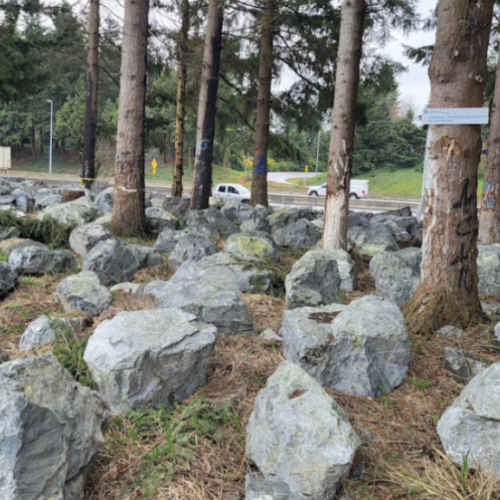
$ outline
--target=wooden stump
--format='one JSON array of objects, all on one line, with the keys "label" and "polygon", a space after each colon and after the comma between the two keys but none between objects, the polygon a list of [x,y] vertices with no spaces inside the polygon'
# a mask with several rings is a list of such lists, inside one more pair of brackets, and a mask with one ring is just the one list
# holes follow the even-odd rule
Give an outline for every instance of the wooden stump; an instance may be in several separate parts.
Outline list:
[{"label": "wooden stump", "polygon": [[72,201],[84,196],[85,196],[85,192],[81,190],[69,189],[63,191],[63,195],[62,201],[63,203]]}]

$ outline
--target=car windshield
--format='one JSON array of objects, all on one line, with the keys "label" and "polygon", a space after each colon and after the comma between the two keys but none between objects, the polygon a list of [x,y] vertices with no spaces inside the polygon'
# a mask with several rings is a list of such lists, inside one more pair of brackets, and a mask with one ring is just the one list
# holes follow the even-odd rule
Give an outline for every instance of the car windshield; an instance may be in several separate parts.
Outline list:
[{"label": "car windshield", "polygon": [[238,186],[238,191],[239,189],[240,194],[245,194],[250,192],[250,190],[243,186]]}]

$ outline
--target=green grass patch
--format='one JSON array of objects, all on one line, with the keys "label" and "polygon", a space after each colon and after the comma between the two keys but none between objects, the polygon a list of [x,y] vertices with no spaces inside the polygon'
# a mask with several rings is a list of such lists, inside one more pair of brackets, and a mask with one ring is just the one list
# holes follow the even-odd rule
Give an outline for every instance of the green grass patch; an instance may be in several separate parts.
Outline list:
[{"label": "green grass patch", "polygon": [[429,380],[425,379],[420,379],[416,377],[411,377],[411,383],[416,387],[422,389],[427,389],[431,387],[433,383]]},{"label": "green grass patch", "polygon": [[1,249],[0,251],[0,261],[7,262],[8,262],[8,256],[6,255],[5,254]]}]

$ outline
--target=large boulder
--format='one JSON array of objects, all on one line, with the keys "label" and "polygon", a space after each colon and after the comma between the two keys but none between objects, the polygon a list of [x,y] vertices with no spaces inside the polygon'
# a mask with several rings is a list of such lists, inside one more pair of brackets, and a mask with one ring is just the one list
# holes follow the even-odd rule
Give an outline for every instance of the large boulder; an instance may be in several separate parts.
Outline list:
[{"label": "large boulder", "polygon": [[28,325],[21,338],[19,344],[19,350],[22,351],[30,350],[41,345],[48,343],[56,339],[57,335],[53,327],[53,321],[57,320],[46,315],[42,315],[33,321]]},{"label": "large boulder", "polygon": [[416,237],[417,237],[420,231],[420,226],[416,217],[410,216],[404,217],[391,215],[375,214],[369,222],[373,225],[384,225],[389,229],[398,243],[409,243]]},{"label": "large boulder", "polygon": [[[257,478],[252,474],[247,474],[246,477],[245,500],[292,500],[289,487],[285,482],[268,480]],[[297,498],[294,494],[293,500]]]},{"label": "large boulder", "polygon": [[243,203],[239,200],[229,200],[224,202],[224,205],[220,208],[221,213],[225,215],[229,219],[234,222],[242,222],[250,218],[252,214],[257,213],[256,209],[252,206],[247,203]]},{"label": "large boulder", "polygon": [[357,267],[355,262],[349,253],[341,249],[329,249],[328,251],[331,256],[337,263],[338,269],[340,276],[340,290],[351,291],[356,289],[358,284],[357,271]]},{"label": "large boulder", "polygon": [[462,466],[464,462],[464,457],[467,457],[467,463],[469,468],[479,468],[484,472],[497,478],[500,474],[500,449],[498,445],[500,437],[500,363],[495,363],[470,380],[459,396],[444,412],[437,425],[437,431],[444,449],[449,458],[457,465]]},{"label": "large boulder", "polygon": [[149,230],[154,233],[159,233],[166,228],[175,230],[180,229],[181,225],[181,220],[163,209],[158,207],[150,207],[145,209],[146,223]]},{"label": "large boulder", "polygon": [[16,500],[83,500],[87,476],[97,456],[99,447],[104,441],[103,432],[108,413],[106,407],[97,393],[77,383],[53,355],[46,355],[15,360],[0,365],[0,473],[0,498]]},{"label": "large boulder", "polygon": [[190,198],[168,197],[164,199],[162,207],[164,211],[165,211],[176,217],[185,217],[189,210],[190,204]]},{"label": "large boulder", "polygon": [[97,209],[90,199],[90,197],[85,196],[69,202],[50,206],[41,211],[38,215],[38,219],[42,220],[47,217],[51,217],[60,223],[69,224],[82,225],[93,221],[97,214]]},{"label": "large boulder", "polygon": [[491,245],[478,246],[477,268],[478,266],[478,291],[480,296],[500,295],[500,244],[491,244]]},{"label": "large boulder", "polygon": [[113,413],[121,413],[126,410],[149,406],[156,407],[164,405],[170,408],[195,392],[205,381],[207,368],[216,340],[216,330],[214,326],[195,321],[195,316],[176,308],[121,312],[112,319],[101,322],[89,339],[84,355],[85,360],[92,376]]},{"label": "large boulder", "polygon": [[34,206],[35,210],[42,210],[47,208],[53,206],[61,204],[62,200],[62,195],[60,191],[56,192],[49,192],[39,193],[35,195],[35,201]]},{"label": "large boulder", "polygon": [[16,285],[17,281],[17,275],[6,262],[0,260],[0,300],[3,300],[9,293],[13,291]]},{"label": "large boulder", "polygon": [[34,209],[35,200],[33,195],[29,193],[25,192],[18,192],[15,196],[15,204],[18,209],[26,213],[33,213]]},{"label": "large boulder", "polygon": [[290,223],[279,229],[275,230],[273,225],[273,238],[277,245],[285,247],[296,248],[313,248],[321,238],[321,230],[312,222],[306,218],[302,218],[298,220]]},{"label": "large boulder", "polygon": [[69,276],[58,284],[54,296],[55,300],[60,302],[66,312],[75,310],[85,312],[93,316],[97,316],[106,310],[111,301],[111,295],[107,289],[100,282],[96,273],[89,271],[84,271],[78,274]]},{"label": "large boulder", "polygon": [[224,251],[233,255],[236,257],[245,261],[261,261],[270,260],[278,262],[280,258],[279,250],[270,239],[249,235],[242,233],[230,235],[225,246]]},{"label": "large boulder", "polygon": [[219,273],[218,279],[213,279],[213,273],[199,274],[179,273],[182,267],[168,282],[156,283],[154,287],[147,286],[146,291],[154,298],[154,308],[162,308],[177,307],[189,313],[194,314],[199,321],[215,325],[219,333],[233,334],[238,333],[249,333],[253,331],[252,319],[245,304],[235,276],[228,268],[224,273]]},{"label": "large boulder", "polygon": [[136,257],[126,244],[114,238],[103,240],[92,248],[83,260],[82,267],[82,271],[94,271],[103,285],[112,285],[124,281],[130,281],[139,267]]},{"label": "large boulder", "polygon": [[179,237],[175,246],[169,255],[169,265],[174,269],[178,269],[184,262],[191,261],[196,261],[219,252],[215,244],[204,236],[195,234],[186,234]]},{"label": "large boulder", "polygon": [[8,228],[0,226],[0,241],[3,241],[8,239],[17,238],[21,235],[18,229],[14,227],[8,227]]},{"label": "large boulder", "polygon": [[4,350],[0,348],[0,364],[4,363],[9,361],[10,358],[8,353]]},{"label": "large boulder", "polygon": [[338,294],[340,286],[340,276],[336,260],[329,250],[323,249],[308,250],[293,266],[291,271],[287,276],[285,281],[286,297],[286,302],[289,309],[307,306],[317,306],[341,302],[340,298]]},{"label": "large boulder", "polygon": [[114,187],[109,187],[99,193],[96,198],[95,203],[97,209],[99,213],[104,214],[108,213],[112,213],[113,209],[114,201]]},{"label": "large boulder", "polygon": [[187,213],[186,220],[186,226],[189,230],[191,232],[202,234],[214,240],[225,239],[234,233],[240,232],[239,228],[219,210],[215,208],[209,208],[204,210],[191,210]]},{"label": "large boulder", "polygon": [[168,255],[172,252],[176,245],[179,238],[185,235],[185,233],[181,231],[177,231],[172,229],[164,229],[158,236],[154,246],[154,250],[159,253]]},{"label": "large boulder", "polygon": [[76,267],[76,262],[71,252],[64,250],[51,251],[45,246],[34,246],[21,246],[11,251],[9,255],[9,264],[13,270],[20,274],[27,274],[40,275],[50,273],[66,272],[72,270]]},{"label": "large boulder", "polygon": [[256,465],[266,480],[287,484],[292,495],[299,500],[330,500],[340,485],[348,476],[356,452],[361,443],[351,426],[345,413],[314,379],[298,366],[285,360],[268,380],[266,386],[258,395],[247,428],[246,451],[248,456]]},{"label": "large boulder", "polygon": [[137,263],[139,269],[147,268],[160,265],[163,265],[163,258],[159,253],[155,252],[154,248],[145,245],[133,244],[129,243],[125,245],[134,255],[136,259]]},{"label": "large boulder", "polygon": [[410,343],[402,314],[396,305],[377,296],[367,296],[352,302],[347,306],[333,305],[317,308],[301,308],[283,312],[283,323],[279,333],[283,338],[285,357],[302,367],[322,385],[335,388],[348,394],[359,396],[379,396],[390,392],[405,381],[410,360]]},{"label": "large boulder", "polygon": [[271,227],[267,217],[262,216],[256,209],[249,218],[244,220],[241,224],[240,228],[242,232],[246,233],[261,232],[268,234],[271,232]]},{"label": "large boulder", "polygon": [[298,221],[300,219],[314,220],[318,216],[311,207],[304,207],[302,208],[284,208],[268,216],[268,220],[272,230],[273,234],[280,229],[284,228],[286,226]]},{"label": "large boulder", "polygon": [[399,256],[399,252],[380,252],[373,256],[370,262],[370,271],[375,281],[376,290],[378,295],[391,301],[400,306],[406,304],[411,298],[420,282],[420,276]]},{"label": "large boulder", "polygon": [[399,247],[391,231],[384,225],[379,224],[377,225],[372,225],[368,228],[361,226],[352,227],[348,229],[348,243],[360,253],[365,260],[369,260],[376,254],[385,251],[398,251]]},{"label": "large boulder", "polygon": [[73,251],[84,258],[90,250],[101,241],[115,237],[106,229],[101,224],[91,223],[76,227],[71,233],[69,240],[70,245]]},{"label": "large boulder", "polygon": [[472,378],[480,373],[490,366],[490,363],[466,351],[464,351],[458,348],[447,346],[444,350],[444,368],[463,378]]}]

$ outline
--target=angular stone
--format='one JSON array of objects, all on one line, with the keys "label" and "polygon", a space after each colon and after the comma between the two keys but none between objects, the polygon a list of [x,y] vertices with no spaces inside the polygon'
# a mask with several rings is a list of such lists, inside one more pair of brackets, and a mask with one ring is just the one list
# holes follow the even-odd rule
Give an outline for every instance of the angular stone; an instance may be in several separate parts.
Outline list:
[{"label": "angular stone", "polygon": [[259,336],[259,338],[266,340],[270,340],[281,341],[284,340],[278,335],[270,328],[266,328]]},{"label": "angular stone", "polygon": [[16,207],[26,213],[32,213],[34,210],[35,199],[31,194],[24,192],[16,193],[15,200]]},{"label": "angular stone", "polygon": [[375,285],[378,295],[393,302],[398,305],[401,306],[407,303],[413,295],[420,282],[420,276],[399,256],[399,252],[387,252],[383,251],[374,255],[370,262],[370,271],[375,281]]},{"label": "angular stone", "polygon": [[0,226],[0,241],[1,241],[14,238],[18,238],[20,235],[20,233],[18,229],[14,227],[4,228]]},{"label": "angular stone", "polygon": [[109,239],[115,238],[111,233],[100,224],[91,223],[76,227],[71,233],[69,240],[70,245],[73,251],[84,258],[92,248],[100,242]]},{"label": "angular stone", "polygon": [[222,214],[232,221],[235,222],[242,222],[250,218],[252,214],[256,212],[255,208],[247,203],[243,203],[239,200],[229,200],[224,202],[224,203],[220,210]]},{"label": "angular stone", "polygon": [[245,478],[246,480],[246,485],[245,500],[290,500],[290,487],[284,482],[261,479],[257,478],[252,474],[247,474]]},{"label": "angular stone", "polygon": [[162,207],[164,211],[165,211],[176,217],[185,217],[189,209],[190,203],[190,198],[168,197],[164,199]]},{"label": "angular stone", "polygon": [[395,252],[397,256],[401,258],[405,263],[408,266],[412,269],[417,276],[420,276],[420,269],[422,258],[422,252],[421,248],[407,247]]},{"label": "angular stone", "polygon": [[10,358],[9,359],[9,354],[4,350],[0,348],[0,364],[7,362]]},{"label": "angular stone", "polygon": [[94,272],[88,271],[84,271],[78,274],[70,276],[59,283],[54,294],[54,298],[61,303],[66,312],[75,310],[86,312],[93,316],[97,316],[106,310],[110,303],[112,298],[110,293],[100,282],[98,277]]},{"label": "angular stone", "polygon": [[257,211],[255,211],[250,218],[247,219],[242,222],[240,228],[243,233],[262,232],[269,234],[271,231],[271,227],[267,218],[259,215]]},{"label": "angular stone", "polygon": [[167,212],[161,208],[155,207],[151,207],[146,209],[146,223],[150,231],[155,233],[159,233],[163,230],[168,228],[173,230],[180,229],[181,225],[180,219]]},{"label": "angular stone", "polygon": [[210,208],[203,210],[191,210],[187,213],[186,220],[186,224],[187,228],[194,232],[204,235],[214,240],[225,239],[234,233],[240,232],[239,228],[219,210],[215,208]]},{"label": "angular stone", "polygon": [[253,236],[242,233],[230,235],[225,246],[224,251],[233,255],[245,261],[261,261],[270,260],[278,262],[280,258],[279,250],[270,239]]},{"label": "angular stone", "polygon": [[266,386],[258,395],[247,428],[246,451],[248,456],[255,464],[266,479],[286,484],[297,500],[329,500],[347,477],[356,452],[361,443],[351,426],[345,413],[314,379],[298,366],[285,360],[268,380]]},{"label": "angular stone", "polygon": [[444,368],[463,378],[471,378],[477,375],[484,370],[489,367],[491,363],[488,363],[472,354],[453,347],[445,347],[444,352]]},{"label": "angular stone", "polygon": [[38,219],[42,220],[46,217],[50,217],[54,219],[59,223],[80,225],[91,222],[94,220],[97,214],[97,210],[95,206],[92,202],[89,197],[86,196],[70,202],[49,206],[40,212],[37,217]]},{"label": "angular stone", "polygon": [[96,207],[99,213],[103,214],[112,213],[114,202],[114,187],[109,187],[104,190],[98,194],[95,201]]},{"label": "angular stone", "polygon": [[184,232],[171,229],[164,229],[158,236],[154,246],[154,250],[159,253],[169,255],[175,247],[179,238],[185,234]]},{"label": "angular stone", "polygon": [[43,275],[41,274],[66,272],[75,269],[76,262],[71,252],[64,250],[51,251],[46,246],[36,246],[21,246],[11,251],[9,255],[9,263],[12,269],[20,274]]},{"label": "angular stone", "polygon": [[214,326],[194,321],[195,316],[173,308],[118,313],[112,320],[106,320],[99,324],[90,338],[84,354],[84,358],[93,377],[113,413],[121,413],[126,410],[148,406],[157,407],[162,404],[169,408],[191,395],[205,382],[206,372],[216,339]]},{"label": "angular stone", "polygon": [[500,244],[494,244],[490,245],[478,246],[477,269],[478,267],[478,291],[480,296],[500,295]]},{"label": "angular stone", "polygon": [[372,225],[367,228],[360,226],[352,227],[348,229],[348,243],[360,253],[365,260],[370,260],[375,254],[386,251],[398,251],[399,247],[390,230],[385,225]]},{"label": "angular stone", "polygon": [[130,281],[139,267],[137,260],[134,254],[127,246],[119,240],[113,238],[102,241],[91,249],[82,262],[82,271],[92,271],[97,274],[102,284],[108,286],[124,281]]},{"label": "angular stone", "polygon": [[155,252],[154,248],[144,245],[142,245],[127,243],[126,246],[134,255],[139,269],[147,268],[164,264],[163,259],[159,253]]},{"label": "angular stone", "polygon": [[15,360],[0,365],[0,439],[0,498],[12,500],[83,500],[86,479],[97,456],[99,447],[104,441],[103,432],[108,413],[106,407],[97,393],[77,383],[52,354]]},{"label": "angular stone", "polygon": [[42,315],[29,324],[21,337],[19,345],[19,350],[22,351],[30,350],[41,345],[46,344],[55,340],[57,335],[53,328],[53,323],[55,319],[46,315]]},{"label": "angular stone", "polygon": [[461,329],[451,325],[446,325],[441,328],[437,333],[437,337],[440,338],[454,338],[454,339],[466,337],[467,333],[462,330]]},{"label": "angular stone", "polygon": [[62,200],[62,195],[60,192],[54,193],[50,193],[38,194],[35,197],[35,203],[34,208],[37,210],[44,209],[48,207],[57,205],[61,204]]},{"label": "angular stone", "polygon": [[268,221],[271,226],[273,234],[278,230],[298,221],[300,219],[314,220],[318,216],[311,207],[304,207],[302,208],[285,208],[278,211],[268,216]]},{"label": "angular stone", "polygon": [[446,409],[437,424],[437,431],[444,449],[449,458],[457,465],[462,466],[465,457],[470,468],[481,468],[482,472],[497,478],[500,474],[500,450],[498,444],[500,440],[500,363],[495,363],[471,379],[451,406]]},{"label": "angular stone", "polygon": [[218,250],[214,243],[205,237],[200,235],[190,234],[186,234],[178,238],[174,248],[169,255],[169,265],[174,269],[178,269],[184,262],[191,261],[197,261],[203,258],[214,254],[218,252]]},{"label": "angular stone", "polygon": [[285,281],[286,297],[287,306],[290,309],[307,306],[317,306],[342,302],[338,294],[340,285],[340,276],[335,255],[328,250],[320,249],[315,249],[307,252],[294,264],[291,271],[287,276]]},{"label": "angular stone", "polygon": [[131,293],[134,298],[140,298],[144,297],[145,293],[144,288],[142,285],[134,283],[124,282],[126,283],[120,283],[111,287],[110,292],[121,291],[127,293]]},{"label": "angular stone", "polygon": [[17,281],[17,275],[6,262],[0,260],[0,300],[3,300],[9,293],[13,291],[16,285]]},{"label": "angular stone", "polygon": [[305,218],[301,218],[295,222],[293,222],[277,230],[276,231],[273,225],[273,238],[277,245],[292,248],[313,248],[321,238],[321,230],[314,224],[310,220]]},{"label": "angular stone", "polygon": [[352,395],[374,397],[387,394],[406,380],[410,356],[410,343],[402,314],[396,305],[377,296],[366,296],[350,303],[347,307],[335,304],[319,308],[301,308],[283,312],[283,323],[279,333],[283,337],[285,358],[299,365],[324,386],[331,387]]}]

